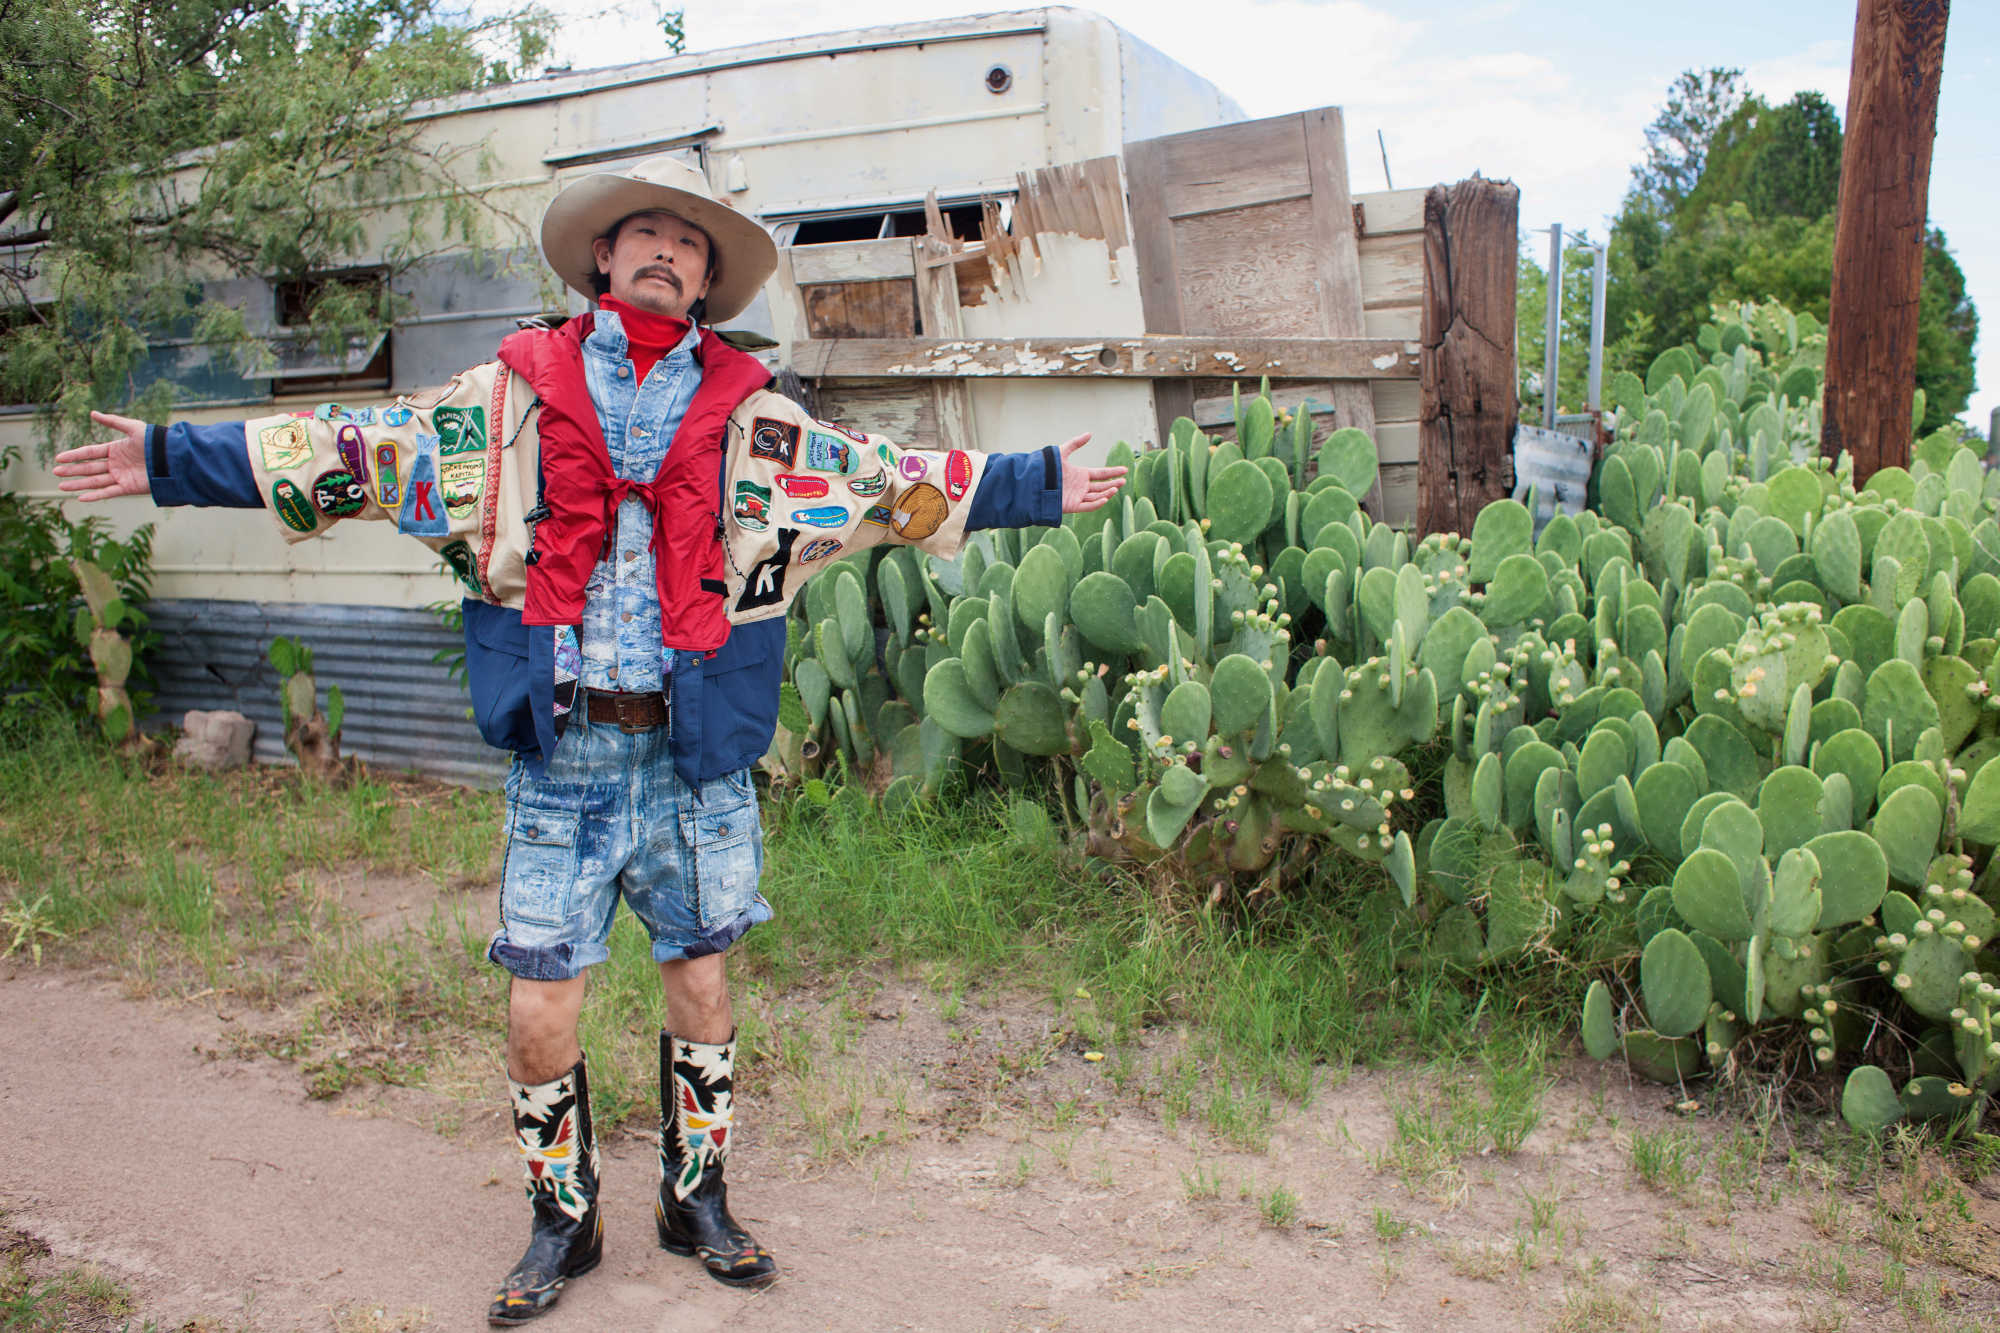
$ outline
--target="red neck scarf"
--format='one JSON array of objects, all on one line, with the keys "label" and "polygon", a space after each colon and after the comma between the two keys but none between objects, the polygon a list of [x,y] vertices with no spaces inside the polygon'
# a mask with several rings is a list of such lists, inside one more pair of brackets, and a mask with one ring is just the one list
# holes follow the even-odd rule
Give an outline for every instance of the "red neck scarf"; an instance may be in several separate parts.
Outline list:
[{"label": "red neck scarf", "polygon": [[737,406],[769,382],[770,373],[756,358],[735,349],[704,328],[696,354],[703,369],[701,382],[653,481],[641,483],[615,477],[584,373],[581,348],[595,321],[585,314],[554,330],[525,330],[502,341],[499,360],[527,380],[541,401],[536,420],[545,500],[552,514],[535,529],[536,564],[529,566],[523,620],[527,625],[575,625],[580,622],[587,580],[615,527],[616,510],[627,495],[642,499],[653,516],[652,542],[665,648],[713,652],[727,639],[721,488],[725,426]]},{"label": "red neck scarf", "polygon": [[689,330],[688,321],[640,309],[608,295],[598,301],[601,310],[617,314],[628,342],[628,354],[633,362],[637,382],[643,384],[652,367],[664,356],[678,346]]}]

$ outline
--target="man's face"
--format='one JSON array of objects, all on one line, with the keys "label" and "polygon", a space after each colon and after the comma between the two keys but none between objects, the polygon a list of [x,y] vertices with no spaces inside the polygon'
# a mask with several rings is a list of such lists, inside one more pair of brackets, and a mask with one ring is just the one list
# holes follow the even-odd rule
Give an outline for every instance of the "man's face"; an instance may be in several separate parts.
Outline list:
[{"label": "man's face", "polygon": [[649,212],[632,215],[623,222],[613,240],[599,238],[592,243],[598,270],[609,279],[610,295],[634,307],[674,318],[686,318],[693,303],[707,295],[710,240],[702,230],[669,212]]}]

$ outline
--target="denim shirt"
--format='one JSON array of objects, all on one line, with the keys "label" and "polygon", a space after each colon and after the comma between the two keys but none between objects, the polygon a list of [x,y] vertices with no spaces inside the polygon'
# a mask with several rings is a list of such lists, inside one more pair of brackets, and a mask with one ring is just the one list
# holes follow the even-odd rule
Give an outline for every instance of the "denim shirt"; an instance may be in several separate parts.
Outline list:
[{"label": "denim shirt", "polygon": [[[581,685],[586,689],[626,692],[662,691],[672,658],[664,648],[652,546],[653,516],[640,498],[628,496],[618,510],[612,543],[587,582],[581,626]],[[615,476],[646,482],[654,478],[700,382],[701,369],[693,354],[700,332],[692,324],[683,340],[656,363],[642,384],[637,384],[622,323],[616,312],[600,310],[582,348],[585,374]]]}]

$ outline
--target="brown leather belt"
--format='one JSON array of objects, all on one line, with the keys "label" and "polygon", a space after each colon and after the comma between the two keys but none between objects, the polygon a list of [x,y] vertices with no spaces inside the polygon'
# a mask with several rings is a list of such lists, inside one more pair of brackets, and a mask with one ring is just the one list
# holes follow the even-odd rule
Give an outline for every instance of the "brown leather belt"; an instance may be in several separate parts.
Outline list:
[{"label": "brown leather belt", "polygon": [[643,732],[666,726],[670,711],[665,696],[658,692],[637,693],[618,693],[592,690],[586,692],[585,712],[588,721],[594,724],[615,724],[624,732],[630,734]]}]

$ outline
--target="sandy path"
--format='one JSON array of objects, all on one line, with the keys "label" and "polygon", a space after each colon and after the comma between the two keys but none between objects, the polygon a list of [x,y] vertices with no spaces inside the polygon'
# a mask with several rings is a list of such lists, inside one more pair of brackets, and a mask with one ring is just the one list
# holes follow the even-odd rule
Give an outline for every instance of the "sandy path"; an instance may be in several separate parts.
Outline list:
[{"label": "sandy path", "polygon": [[[955,1136],[920,1118],[912,1138],[868,1153],[858,1166],[817,1166],[769,1098],[770,1141],[751,1134],[734,1163],[735,1204],[785,1265],[785,1280],[762,1295],[727,1291],[651,1243],[651,1146],[627,1134],[608,1145],[606,1262],[536,1326],[548,1330],[1000,1330],[1471,1330],[1555,1328],[1578,1293],[1618,1292],[1635,1329],[1794,1329],[1831,1297],[1803,1281],[1803,1260],[1818,1247],[1808,1190],[1711,1219],[1700,1195],[1676,1203],[1635,1182],[1622,1136],[1671,1124],[1659,1089],[1564,1080],[1521,1153],[1471,1161],[1463,1197],[1449,1207],[1410,1193],[1377,1164],[1392,1135],[1384,1075],[1357,1075],[1280,1118],[1267,1153],[1225,1152],[1200,1133],[1168,1132],[1142,1108],[1115,1105],[1060,1143],[1007,1119]],[[0,1189],[7,1224],[48,1243],[60,1261],[92,1260],[134,1289],[144,1318],[170,1330],[276,1330],[481,1329],[488,1292],[526,1238],[513,1154],[498,1116],[480,1118],[456,1141],[414,1122],[306,1099],[293,1066],[216,1055],[228,1029],[212,1011],[128,1000],[101,977],[0,966],[0,1115],[17,1153]],[[1525,1267],[1476,1257],[1513,1252],[1530,1192],[1559,1199],[1560,1245]],[[1259,1224],[1257,1195],[1276,1183],[1298,1194],[1300,1223],[1282,1231]],[[1894,1306],[1866,1286],[1840,1303],[1848,1327],[1883,1326]],[[1087,1090],[1098,1069],[1081,1063],[1036,1074],[1042,1099]],[[2000,1314],[2000,1287],[1953,1281],[1984,1315]],[[906,1044],[937,1016],[871,1028]],[[1412,1224],[1406,1236],[1381,1238],[1378,1208]],[[435,1104],[426,1094],[399,1094],[414,1115]],[[1189,1188],[1202,1172],[1220,1182],[1205,1198]],[[1576,1329],[1620,1322],[1586,1315]]]}]

